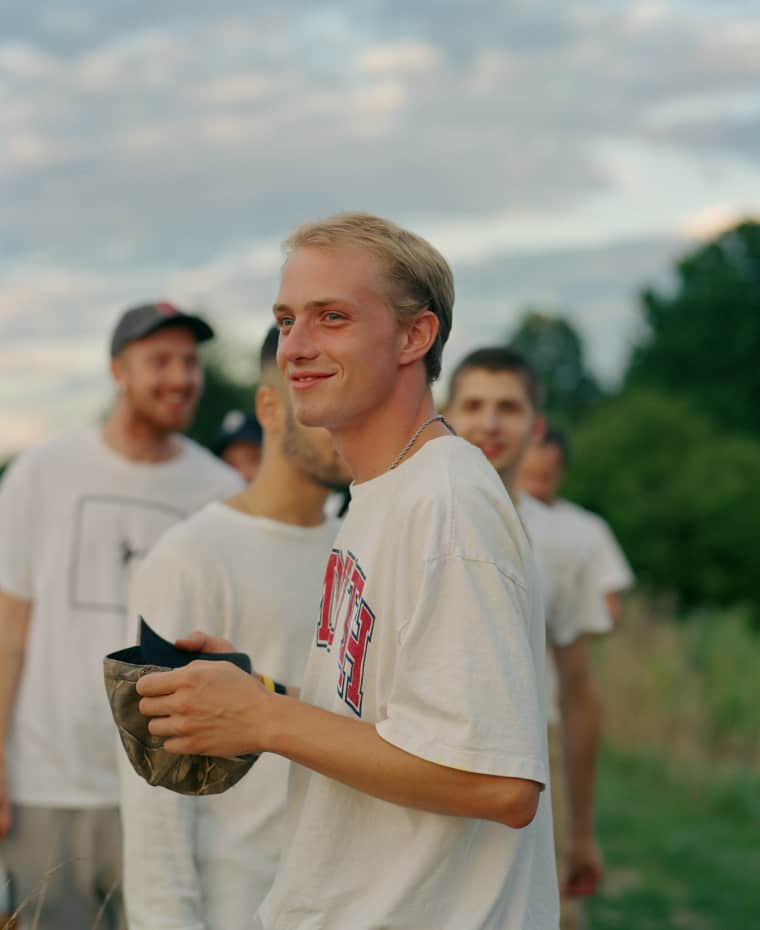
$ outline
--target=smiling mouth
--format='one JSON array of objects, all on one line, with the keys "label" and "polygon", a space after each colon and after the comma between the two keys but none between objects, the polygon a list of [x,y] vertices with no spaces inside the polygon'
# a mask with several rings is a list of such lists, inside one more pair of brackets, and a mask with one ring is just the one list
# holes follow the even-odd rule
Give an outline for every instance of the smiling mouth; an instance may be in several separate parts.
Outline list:
[{"label": "smiling mouth", "polygon": [[331,377],[331,374],[327,374],[312,372],[306,373],[294,373],[289,376],[290,383],[294,388],[303,389],[313,386]]}]

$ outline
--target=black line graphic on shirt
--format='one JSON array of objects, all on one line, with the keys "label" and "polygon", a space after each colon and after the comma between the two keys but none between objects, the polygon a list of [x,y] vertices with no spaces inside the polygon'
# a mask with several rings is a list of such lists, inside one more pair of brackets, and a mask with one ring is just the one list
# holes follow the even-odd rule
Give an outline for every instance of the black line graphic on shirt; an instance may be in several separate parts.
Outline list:
[{"label": "black line graphic on shirt", "polygon": [[132,572],[164,531],[188,515],[185,511],[159,501],[115,495],[81,495],[75,506],[69,577],[69,603],[72,608],[83,611],[125,613],[127,609],[127,595],[129,582]]},{"label": "black line graphic on shirt", "polygon": [[342,629],[338,658],[338,674],[337,691],[339,696],[356,715],[361,717],[363,698],[363,682],[367,651],[374,629],[375,615],[363,597],[366,577],[355,555],[349,550],[344,557],[341,550],[333,549],[330,554],[324,577],[319,623],[317,628],[316,645],[330,652],[338,628]]}]

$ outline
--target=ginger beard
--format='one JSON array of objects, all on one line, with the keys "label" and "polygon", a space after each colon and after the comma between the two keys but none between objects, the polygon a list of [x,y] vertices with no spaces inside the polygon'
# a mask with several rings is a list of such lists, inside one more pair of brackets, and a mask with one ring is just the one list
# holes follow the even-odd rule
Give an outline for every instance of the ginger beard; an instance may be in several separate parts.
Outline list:
[{"label": "ginger beard", "polygon": [[169,434],[186,430],[192,421],[203,388],[204,378],[196,338],[187,328],[178,325],[165,327],[144,338],[128,344],[112,364],[112,370],[119,389],[119,399],[126,407],[131,417],[144,423],[157,433]]}]

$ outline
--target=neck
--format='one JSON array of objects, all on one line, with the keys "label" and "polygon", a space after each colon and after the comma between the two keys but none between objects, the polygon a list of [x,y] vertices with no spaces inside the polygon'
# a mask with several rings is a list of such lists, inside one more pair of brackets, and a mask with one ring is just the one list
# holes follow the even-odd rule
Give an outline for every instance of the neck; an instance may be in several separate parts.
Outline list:
[{"label": "neck", "polygon": [[181,452],[182,447],[178,435],[161,430],[157,430],[155,426],[129,410],[123,400],[117,400],[112,411],[103,427],[101,435],[107,446],[126,459],[137,462],[156,463],[167,461],[177,457]]},{"label": "neck", "polygon": [[330,490],[316,483],[302,472],[294,468],[281,456],[267,455],[266,450],[255,479],[242,493],[227,501],[228,506],[253,516],[263,517],[286,524],[307,527],[320,526],[324,521],[324,506]]},{"label": "neck", "polygon": [[[429,418],[436,414],[431,391],[424,379],[417,384],[411,378],[399,378],[396,389],[385,403],[362,416],[359,421],[331,431],[336,447],[351,468],[354,480],[358,484],[376,477],[386,472],[418,428]],[[439,421],[431,424],[420,435],[404,457],[403,461],[407,461],[432,439],[449,434],[449,430]]]}]

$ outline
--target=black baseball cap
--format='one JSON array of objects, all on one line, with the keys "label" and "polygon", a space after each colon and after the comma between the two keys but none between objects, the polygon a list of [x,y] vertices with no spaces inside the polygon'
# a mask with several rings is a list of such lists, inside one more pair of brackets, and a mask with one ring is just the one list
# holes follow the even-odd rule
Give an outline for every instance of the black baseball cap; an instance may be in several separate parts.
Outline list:
[{"label": "black baseball cap", "polygon": [[221,457],[227,447],[235,442],[245,442],[258,446],[262,445],[262,432],[261,427],[254,415],[238,410],[231,410],[225,416],[218,432],[211,446],[212,450],[216,455]]},{"label": "black baseball cap", "polygon": [[112,336],[110,350],[111,357],[116,357],[128,343],[139,340],[160,329],[170,326],[183,326],[191,331],[199,343],[207,341],[214,337],[214,330],[200,317],[185,312],[165,300],[129,308],[124,312],[116,325]]}]

